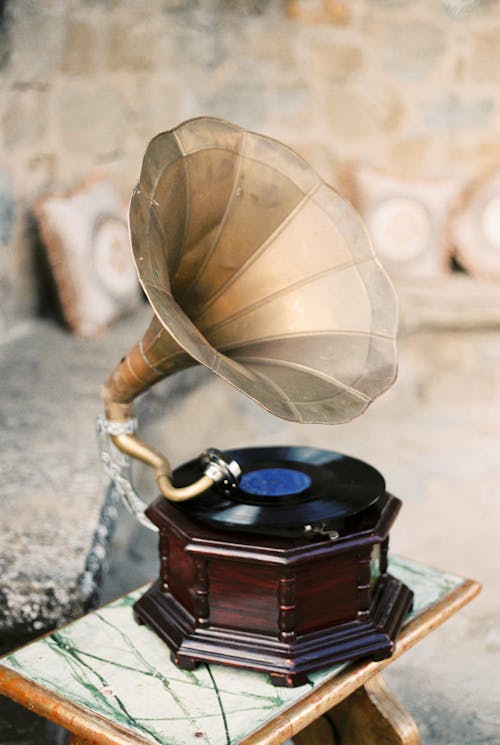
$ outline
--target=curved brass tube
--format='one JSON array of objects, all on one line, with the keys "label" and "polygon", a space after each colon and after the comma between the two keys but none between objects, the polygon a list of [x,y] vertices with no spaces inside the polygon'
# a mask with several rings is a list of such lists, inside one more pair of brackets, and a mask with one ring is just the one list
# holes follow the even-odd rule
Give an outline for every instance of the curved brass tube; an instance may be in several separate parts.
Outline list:
[{"label": "curved brass tube", "polygon": [[155,479],[162,495],[171,501],[179,502],[188,500],[204,492],[215,483],[213,479],[205,475],[195,482],[185,487],[174,488],[171,481],[171,466],[165,457],[134,434],[121,434],[115,435],[111,434],[110,438],[114,445],[122,452],[134,458],[139,460],[155,469]]},{"label": "curved brass tube", "polygon": [[[205,474],[191,485],[179,488],[173,486],[171,480],[172,471],[169,462],[165,456],[146,443],[134,433],[134,412],[133,399],[159,379],[166,376],[167,370],[158,373],[144,352],[148,351],[152,359],[166,355],[165,344],[171,344],[168,334],[162,332],[159,322],[154,318],[141,343],[137,344],[125,358],[117,365],[102,388],[101,394],[104,399],[108,433],[113,444],[123,453],[141,461],[155,469],[155,477],[161,494],[170,500],[176,502],[188,500],[199,495],[211,487],[217,480]],[[185,367],[192,362],[183,360],[177,367]],[[171,372],[178,368],[173,367]],[[147,341],[151,337],[152,341]]]},{"label": "curved brass tube", "polygon": [[174,488],[168,477],[162,474],[157,474],[155,478],[162,495],[171,501],[177,502],[186,501],[202,493],[215,484],[214,480],[205,475],[195,482],[185,487]]}]

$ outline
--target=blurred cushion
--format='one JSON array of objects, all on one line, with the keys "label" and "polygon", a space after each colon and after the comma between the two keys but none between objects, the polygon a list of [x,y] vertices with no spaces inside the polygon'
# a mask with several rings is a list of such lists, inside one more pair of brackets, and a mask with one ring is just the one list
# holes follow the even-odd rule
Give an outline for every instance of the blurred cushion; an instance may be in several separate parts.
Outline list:
[{"label": "blurred cushion", "polygon": [[473,276],[496,281],[500,281],[500,167],[497,166],[473,182],[464,192],[450,219],[450,235],[454,245],[456,256],[461,265]]},{"label": "blurred cushion", "polygon": [[449,180],[437,181],[410,181],[391,176],[366,166],[350,165],[343,169],[341,180],[341,191],[360,213],[369,231],[377,255],[391,275],[405,277],[433,277],[442,275],[450,270],[451,248],[447,233],[449,214],[454,204],[459,187],[456,181]]},{"label": "blurred cushion", "polygon": [[111,184],[103,180],[89,182],[67,196],[48,196],[38,202],[34,210],[57,287],[65,319],[74,332],[83,336],[96,336],[103,332],[112,321],[138,307],[141,296],[132,257],[128,232],[126,211]]}]

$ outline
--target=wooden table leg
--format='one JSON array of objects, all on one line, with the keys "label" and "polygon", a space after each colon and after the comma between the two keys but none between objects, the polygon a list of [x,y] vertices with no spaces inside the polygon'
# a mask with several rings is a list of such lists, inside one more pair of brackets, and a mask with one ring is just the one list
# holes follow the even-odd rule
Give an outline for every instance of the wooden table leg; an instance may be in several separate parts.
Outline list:
[{"label": "wooden table leg", "polygon": [[333,725],[326,716],[322,716],[313,722],[293,737],[293,743],[296,745],[338,745],[339,742],[336,736]]},{"label": "wooden table leg", "polygon": [[76,735],[72,734],[69,741],[69,745],[89,745],[88,741],[83,739]]},{"label": "wooden table leg", "polygon": [[335,745],[420,745],[421,741],[416,724],[410,715],[393,696],[386,686],[380,675],[376,675],[342,702],[336,706],[325,715],[332,724],[337,738]]}]

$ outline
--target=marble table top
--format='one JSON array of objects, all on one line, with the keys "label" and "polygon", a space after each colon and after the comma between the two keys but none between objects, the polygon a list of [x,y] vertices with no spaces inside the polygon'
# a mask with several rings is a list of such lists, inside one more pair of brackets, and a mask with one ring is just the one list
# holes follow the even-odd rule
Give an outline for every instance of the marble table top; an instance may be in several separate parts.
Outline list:
[{"label": "marble table top", "polygon": [[[168,648],[145,626],[139,626],[133,620],[132,605],[145,588],[141,588],[3,658],[0,664],[42,687],[136,735],[140,741],[173,745],[187,745],[198,742],[208,745],[232,745],[275,717],[345,668],[347,663],[318,671],[310,675],[306,685],[291,689],[273,687],[264,674],[202,663],[194,672],[180,670],[171,662]],[[414,590],[415,602],[409,621],[437,603],[463,583],[463,578],[435,570],[410,561],[392,557],[389,570]]]}]

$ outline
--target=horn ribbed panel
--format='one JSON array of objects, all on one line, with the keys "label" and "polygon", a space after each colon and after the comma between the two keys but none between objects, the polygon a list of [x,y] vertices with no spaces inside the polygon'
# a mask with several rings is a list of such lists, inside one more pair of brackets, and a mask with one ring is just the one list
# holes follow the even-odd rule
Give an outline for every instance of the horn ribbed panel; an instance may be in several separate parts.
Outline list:
[{"label": "horn ribbed panel", "polygon": [[195,119],[155,138],[146,151],[140,182],[132,198],[130,215],[133,249],[140,279],[159,320],[175,342],[188,353],[275,414],[296,421],[335,423],[355,417],[394,381],[396,370],[395,342],[397,306],[393,288],[374,255],[360,218],[300,157],[281,144],[216,119]]}]

